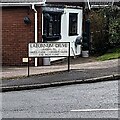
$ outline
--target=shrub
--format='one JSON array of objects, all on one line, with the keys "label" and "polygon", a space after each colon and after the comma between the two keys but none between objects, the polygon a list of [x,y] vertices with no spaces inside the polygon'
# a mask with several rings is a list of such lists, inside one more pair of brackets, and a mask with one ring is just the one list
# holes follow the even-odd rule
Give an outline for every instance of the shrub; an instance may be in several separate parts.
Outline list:
[{"label": "shrub", "polygon": [[92,36],[92,49],[93,49],[95,53],[99,53],[102,54],[106,52],[109,48],[118,46],[119,44],[120,46],[120,9],[119,11],[118,7],[114,6],[113,8],[106,8],[97,10],[93,10],[92,9],[90,18],[91,20],[91,32],[93,33]]}]

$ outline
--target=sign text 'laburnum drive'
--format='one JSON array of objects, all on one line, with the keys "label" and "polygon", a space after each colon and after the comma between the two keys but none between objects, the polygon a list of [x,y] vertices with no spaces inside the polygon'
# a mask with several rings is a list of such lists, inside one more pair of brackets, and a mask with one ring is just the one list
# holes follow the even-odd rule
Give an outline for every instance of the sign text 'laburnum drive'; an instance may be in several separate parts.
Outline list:
[{"label": "sign text 'laburnum drive'", "polygon": [[29,57],[60,57],[69,56],[69,43],[29,43]]}]

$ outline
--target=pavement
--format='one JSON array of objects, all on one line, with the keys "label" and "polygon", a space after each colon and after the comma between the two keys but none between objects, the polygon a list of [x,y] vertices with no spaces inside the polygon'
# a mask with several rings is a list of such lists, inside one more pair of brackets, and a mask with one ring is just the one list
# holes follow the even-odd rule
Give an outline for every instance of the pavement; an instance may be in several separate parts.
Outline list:
[{"label": "pavement", "polygon": [[110,80],[116,80],[120,79],[120,74],[119,69],[120,63],[119,61],[120,59],[109,60],[105,61],[96,61],[95,58],[90,57],[88,58],[84,58],[78,57],[80,58],[72,59],[71,58],[70,65],[70,70],[68,73],[68,69],[67,60],[62,63],[57,63],[57,62],[49,66],[45,66],[31,67],[30,65],[30,75],[28,78],[28,67],[2,67],[2,71],[0,73],[2,77],[2,84],[0,85],[0,89],[4,92],[22,90],[36,89],[40,88],[51,87],[65,85],[76,84],[87,83],[103,81]]}]

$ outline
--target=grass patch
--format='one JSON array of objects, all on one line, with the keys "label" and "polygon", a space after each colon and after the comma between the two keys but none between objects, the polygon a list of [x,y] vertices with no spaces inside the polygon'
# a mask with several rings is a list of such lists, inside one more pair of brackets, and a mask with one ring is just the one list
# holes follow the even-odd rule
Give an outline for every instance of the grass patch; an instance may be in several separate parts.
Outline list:
[{"label": "grass patch", "polygon": [[97,57],[98,62],[99,61],[103,61],[107,60],[116,59],[120,58],[120,48],[113,48],[115,49],[111,49],[110,52],[107,53],[101,56]]}]

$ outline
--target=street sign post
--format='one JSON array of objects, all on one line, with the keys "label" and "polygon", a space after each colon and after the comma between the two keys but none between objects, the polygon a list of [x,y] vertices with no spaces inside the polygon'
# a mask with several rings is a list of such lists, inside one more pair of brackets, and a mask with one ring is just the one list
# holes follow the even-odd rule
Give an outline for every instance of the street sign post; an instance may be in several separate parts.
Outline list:
[{"label": "street sign post", "polygon": [[52,42],[50,43],[29,43],[28,46],[28,77],[29,75],[29,58],[34,57],[32,58],[47,57],[68,57],[68,72],[70,69],[70,42],[58,42],[54,43]]}]

